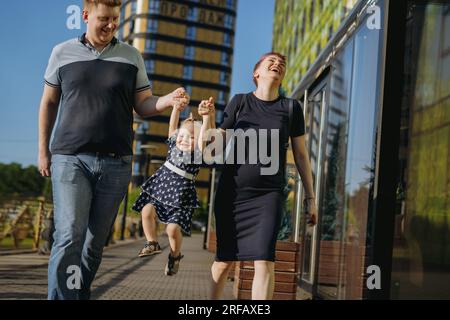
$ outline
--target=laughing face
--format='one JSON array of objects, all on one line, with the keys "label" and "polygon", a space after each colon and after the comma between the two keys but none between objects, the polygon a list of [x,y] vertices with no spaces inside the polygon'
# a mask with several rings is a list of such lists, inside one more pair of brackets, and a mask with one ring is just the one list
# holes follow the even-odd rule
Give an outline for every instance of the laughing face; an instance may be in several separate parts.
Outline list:
[{"label": "laughing face", "polygon": [[286,65],[284,60],[279,57],[275,55],[270,55],[263,60],[259,66],[257,70],[255,70],[254,76],[258,82],[261,80],[267,80],[272,81],[280,85],[285,75],[286,69]]},{"label": "laughing face", "polygon": [[[194,150],[195,147],[196,137],[193,123],[189,123],[180,127],[177,137],[176,142],[177,147],[182,151],[186,152]],[[198,138],[198,134],[197,132],[197,136]]]},{"label": "laughing face", "polygon": [[96,6],[91,6],[90,8],[83,11],[83,18],[87,25],[87,31],[89,38],[93,45],[104,46],[108,45],[112,40],[118,28],[119,22],[120,10],[120,6],[111,7],[101,3]]}]

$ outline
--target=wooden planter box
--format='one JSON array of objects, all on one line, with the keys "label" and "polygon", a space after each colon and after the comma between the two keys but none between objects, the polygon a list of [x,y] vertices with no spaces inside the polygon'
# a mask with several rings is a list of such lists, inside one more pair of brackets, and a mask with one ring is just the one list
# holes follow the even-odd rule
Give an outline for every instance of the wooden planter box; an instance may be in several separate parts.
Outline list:
[{"label": "wooden planter box", "polygon": [[214,231],[210,231],[209,234],[209,240],[207,245],[207,249],[209,252],[216,253],[216,232]]},{"label": "wooden planter box", "polygon": [[[299,268],[299,253],[300,243],[281,241],[277,241],[276,248],[275,273],[275,286],[273,298],[275,300],[296,300],[297,284]],[[254,273],[254,269],[253,262],[238,262],[235,267],[235,271],[233,292],[236,299],[243,300],[251,300],[251,290]]]}]

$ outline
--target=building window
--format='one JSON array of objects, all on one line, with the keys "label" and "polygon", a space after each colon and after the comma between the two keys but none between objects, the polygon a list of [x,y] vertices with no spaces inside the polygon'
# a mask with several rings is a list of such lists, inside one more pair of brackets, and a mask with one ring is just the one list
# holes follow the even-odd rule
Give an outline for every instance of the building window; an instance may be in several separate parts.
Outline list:
[{"label": "building window", "polygon": [[188,107],[186,107],[180,114],[180,119],[184,119],[188,118],[191,112],[191,109]]},{"label": "building window", "polygon": [[184,58],[186,59],[190,59],[190,60],[194,59],[195,55],[195,48],[192,46],[187,46],[185,47]]},{"label": "building window", "polygon": [[152,53],[156,52],[156,40],[152,39],[147,39],[145,43],[145,53]]},{"label": "building window", "polygon": [[233,16],[227,14],[226,16],[225,14],[225,27],[228,28],[233,28],[234,18]]},{"label": "building window", "polygon": [[332,38],[333,34],[333,27],[332,23],[329,27],[328,34],[328,40],[330,40]]},{"label": "building window", "polygon": [[229,65],[229,61],[230,62],[228,53],[224,52],[222,52],[221,57],[221,64],[224,65]]},{"label": "building window", "polygon": [[131,1],[131,15],[132,15],[136,14],[137,8],[137,1],[133,1],[132,3]]},{"label": "building window", "polygon": [[141,173],[139,171],[140,167],[139,162],[134,162],[133,165],[133,176],[137,176]]},{"label": "building window", "polygon": [[125,20],[125,12],[126,6],[124,5],[122,5],[121,8],[120,20],[123,21]]},{"label": "building window", "polygon": [[193,67],[191,66],[184,66],[183,71],[183,78],[186,79],[190,80],[192,79],[193,71]]},{"label": "building window", "polygon": [[234,4],[235,0],[227,0],[226,3],[226,7],[229,9],[234,9]]},{"label": "building window", "polygon": [[222,71],[220,74],[220,83],[224,85],[227,85],[228,83],[229,78],[229,74],[226,72]]},{"label": "building window", "polygon": [[134,19],[129,22],[130,24],[130,29],[129,33],[131,34],[134,33],[135,24],[135,20]]},{"label": "building window", "polygon": [[185,88],[186,91],[189,96],[192,97],[192,86],[188,85],[186,85]]},{"label": "building window", "polygon": [[141,154],[141,142],[142,141],[138,140],[136,142],[136,147],[135,154],[137,155]]},{"label": "building window", "polygon": [[[149,125],[147,121],[143,121],[141,122],[140,122],[136,130],[136,133],[139,134],[144,134],[148,131]],[[140,143],[140,141],[136,141],[138,142]],[[139,146],[140,149],[140,144]]]},{"label": "building window", "polygon": [[154,73],[155,69],[155,64],[154,60],[145,60],[145,64],[147,73],[151,73],[150,74]]},{"label": "building window", "polygon": [[150,1],[149,2],[149,13],[152,14],[157,14],[159,13],[160,5],[160,1],[158,0],[152,0]]},{"label": "building window", "polygon": [[189,25],[186,29],[186,39],[193,40],[195,40],[196,36],[196,27],[190,26]]},{"label": "building window", "polygon": [[153,19],[149,19],[148,21],[147,19],[147,32],[152,33],[157,33],[158,28],[158,24],[157,20]]},{"label": "building window", "polygon": [[294,44],[294,50],[297,50],[298,46],[298,40],[299,36],[297,24],[296,23],[294,27],[295,31]]},{"label": "building window", "polygon": [[303,40],[305,36],[306,24],[306,11],[304,11],[303,14],[303,16],[301,20],[302,21],[301,28],[301,36]]},{"label": "building window", "polygon": [[309,17],[310,29],[312,28],[314,20],[314,1],[311,1],[310,11],[309,14],[310,14]]},{"label": "building window", "polygon": [[224,33],[223,42],[223,44],[227,46],[231,46],[231,38],[230,34],[226,33]]},{"label": "building window", "polygon": [[221,104],[225,104],[225,92],[221,91],[220,90],[218,96],[218,100],[217,102]]},{"label": "building window", "polygon": [[191,7],[190,9],[189,7],[188,16],[188,21],[196,21],[198,18],[198,8],[196,7]]},{"label": "building window", "polygon": [[216,120],[215,118],[216,123],[222,123],[223,117],[223,111],[221,110],[216,110]]}]

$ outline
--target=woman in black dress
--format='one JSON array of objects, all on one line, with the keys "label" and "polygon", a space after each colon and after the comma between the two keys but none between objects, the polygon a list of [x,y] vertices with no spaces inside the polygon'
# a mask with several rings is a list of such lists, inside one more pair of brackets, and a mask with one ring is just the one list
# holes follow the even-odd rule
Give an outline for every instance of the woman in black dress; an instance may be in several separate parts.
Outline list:
[{"label": "woman in black dress", "polygon": [[[260,146],[265,138],[269,146],[266,150],[271,150],[270,143],[279,142],[278,154],[269,156],[278,156],[278,166],[275,174],[261,175],[261,169],[270,165],[262,164],[259,158],[254,165],[247,140],[245,147],[245,164],[225,164],[216,193],[215,206],[217,249],[216,261],[212,265],[212,281],[211,299],[220,299],[230,267],[234,261],[254,261],[255,273],[252,288],[252,300],[272,299],[274,288],[274,274],[275,246],[280,225],[284,199],[283,192],[285,181],[286,147],[290,137],[296,166],[299,172],[306,192],[305,199],[310,219],[309,224],[315,224],[316,214],[312,177],[308,153],[305,146],[305,134],[303,114],[300,104],[296,101],[289,108],[290,100],[279,96],[279,89],[285,74],[286,58],[280,54],[272,52],[262,56],[254,68],[253,78],[257,88],[254,92],[243,95],[236,95],[227,106],[224,113],[224,120],[219,130],[223,132],[228,129],[242,129],[245,133],[250,129],[259,133],[261,129],[267,129],[267,136],[258,134],[257,142]],[[270,135],[271,129],[279,129],[279,141],[273,141],[278,137]]]}]

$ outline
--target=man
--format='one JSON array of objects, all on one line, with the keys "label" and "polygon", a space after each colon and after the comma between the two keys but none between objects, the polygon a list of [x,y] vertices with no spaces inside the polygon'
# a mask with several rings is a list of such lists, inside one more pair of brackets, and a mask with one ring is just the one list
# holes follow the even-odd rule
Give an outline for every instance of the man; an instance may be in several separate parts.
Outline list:
[{"label": "man", "polygon": [[[87,25],[87,32],[78,39],[73,39],[58,45],[53,49],[45,75],[45,85],[39,113],[39,169],[42,175],[52,177],[55,227],[54,241],[48,267],[48,299],[89,299],[91,285],[100,264],[104,245],[116,216],[119,205],[126,192],[131,175],[133,110],[143,118],[160,113],[174,104],[185,106],[190,102],[182,87],[163,97],[153,97],[142,57],[136,49],[117,40],[114,36],[118,28],[121,0],[84,0],[83,19]],[[50,150],[49,142],[60,104],[61,112]]]}]

